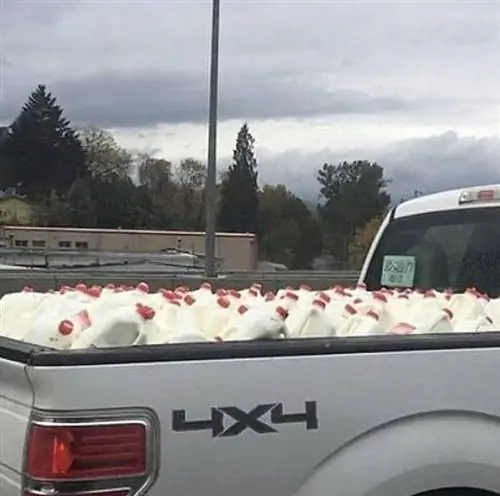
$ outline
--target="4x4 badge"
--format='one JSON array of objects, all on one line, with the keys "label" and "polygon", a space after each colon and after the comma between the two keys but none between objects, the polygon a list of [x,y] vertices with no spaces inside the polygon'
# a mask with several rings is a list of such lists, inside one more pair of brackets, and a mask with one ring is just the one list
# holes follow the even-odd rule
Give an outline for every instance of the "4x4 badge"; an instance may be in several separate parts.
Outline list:
[{"label": "4x4 badge", "polygon": [[[211,431],[213,437],[232,437],[240,435],[247,429],[259,434],[269,434],[278,432],[276,427],[283,424],[304,424],[307,430],[317,430],[319,425],[316,401],[306,401],[304,412],[292,413],[285,413],[283,403],[259,404],[247,412],[236,406],[210,407],[211,416],[207,420],[187,420],[187,410],[172,410],[172,431],[177,432],[202,431]],[[226,418],[233,421],[229,426],[225,423]],[[262,419],[268,413],[268,421]]]}]

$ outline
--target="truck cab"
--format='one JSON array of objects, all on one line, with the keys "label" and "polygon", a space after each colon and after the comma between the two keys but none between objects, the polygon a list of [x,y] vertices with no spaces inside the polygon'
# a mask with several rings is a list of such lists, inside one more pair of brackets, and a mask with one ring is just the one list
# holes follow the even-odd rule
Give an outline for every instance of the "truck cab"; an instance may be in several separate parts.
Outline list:
[{"label": "truck cab", "polygon": [[383,287],[414,288],[443,290],[448,288],[460,292],[472,286],[494,298],[500,296],[500,184],[488,186],[458,189],[416,198],[401,204],[391,210],[382,223],[373,241],[362,268],[360,279],[371,290]]}]

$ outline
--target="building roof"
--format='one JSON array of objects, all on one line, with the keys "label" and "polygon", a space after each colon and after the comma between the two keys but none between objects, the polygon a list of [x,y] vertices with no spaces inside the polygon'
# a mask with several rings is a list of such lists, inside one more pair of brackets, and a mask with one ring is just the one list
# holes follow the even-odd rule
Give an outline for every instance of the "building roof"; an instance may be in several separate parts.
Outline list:
[{"label": "building roof", "polygon": [[[100,234],[149,235],[192,236],[204,236],[206,232],[200,231],[180,231],[174,230],[170,231],[164,230],[151,230],[129,229],[108,229],[90,228],[56,227],[34,226],[6,226],[3,228],[11,230],[45,232],[68,232],[77,233]],[[256,235],[252,233],[236,233],[218,232],[215,234],[219,237],[252,238],[256,238]]]},{"label": "building roof", "polygon": [[18,200],[24,203],[29,203],[29,201],[24,197],[19,195],[13,194],[7,191],[1,191],[0,189],[0,201],[14,200]]}]

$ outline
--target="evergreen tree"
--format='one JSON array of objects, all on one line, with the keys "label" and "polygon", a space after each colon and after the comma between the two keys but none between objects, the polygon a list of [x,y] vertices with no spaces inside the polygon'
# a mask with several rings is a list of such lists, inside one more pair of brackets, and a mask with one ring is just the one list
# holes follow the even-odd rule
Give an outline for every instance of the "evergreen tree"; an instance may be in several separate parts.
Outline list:
[{"label": "evergreen tree", "polygon": [[0,191],[1,191],[8,187],[8,180],[9,168],[7,164],[5,145],[5,143],[8,131],[8,127],[0,127]]},{"label": "evergreen tree", "polygon": [[384,169],[378,164],[363,160],[351,162],[342,162],[337,165],[325,163],[316,175],[321,186],[320,193],[320,202],[318,209],[321,217],[325,242],[327,250],[343,263],[347,262],[348,254],[348,248],[355,233],[364,227],[373,218],[384,214],[390,203],[391,199],[386,189],[390,181],[384,176]]},{"label": "evergreen tree", "polygon": [[218,228],[223,231],[230,232],[248,232],[253,233],[257,232],[258,206],[257,163],[254,153],[254,140],[246,123],[239,130],[233,155],[233,161],[224,177],[221,185],[218,220]]},{"label": "evergreen tree", "polygon": [[35,198],[48,198],[51,192],[66,193],[75,180],[85,177],[88,171],[85,162],[85,154],[76,133],[70,126],[69,121],[64,118],[62,108],[56,104],[56,99],[46,89],[44,85],[39,85],[32,93],[16,120],[10,127],[4,143],[4,151],[5,159],[9,166],[9,170],[6,176],[9,182],[9,186],[16,187],[19,192]]},{"label": "evergreen tree", "polygon": [[310,269],[316,257],[320,254],[322,247],[321,229],[318,220],[313,213],[302,200],[290,191],[283,185],[274,186],[264,185],[259,195],[259,252],[262,259],[284,264],[290,269]]}]

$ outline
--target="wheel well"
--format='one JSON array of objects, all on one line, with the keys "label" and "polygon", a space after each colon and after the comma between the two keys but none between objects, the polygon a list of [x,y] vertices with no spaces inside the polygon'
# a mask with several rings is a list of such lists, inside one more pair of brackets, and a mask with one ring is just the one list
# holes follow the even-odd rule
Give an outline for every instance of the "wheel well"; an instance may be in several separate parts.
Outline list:
[{"label": "wheel well", "polygon": [[479,489],[467,488],[445,488],[441,489],[435,490],[423,493],[420,493],[414,496],[499,496],[498,494],[493,492]]}]

